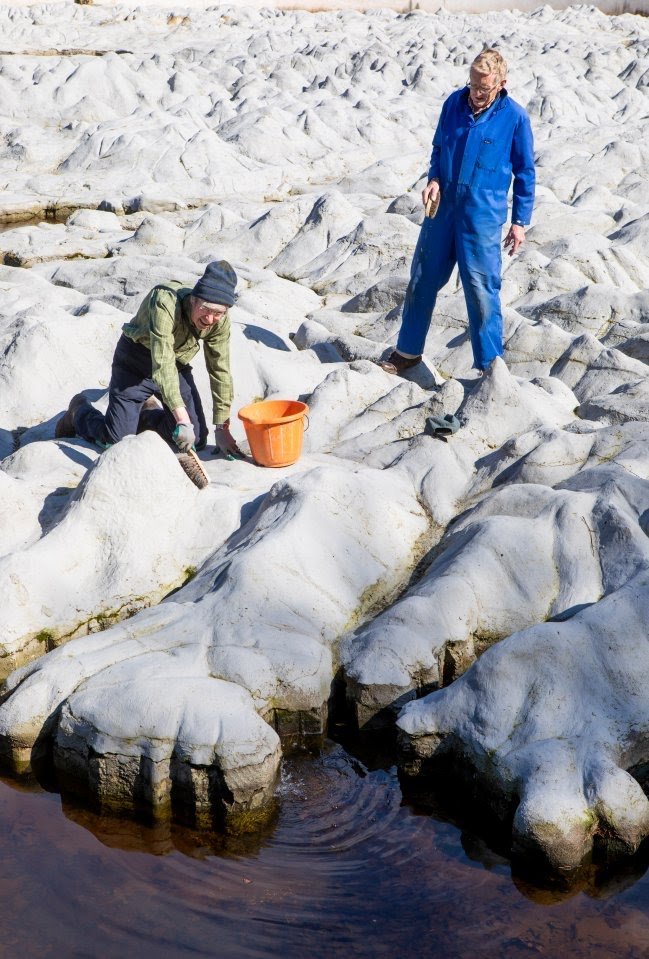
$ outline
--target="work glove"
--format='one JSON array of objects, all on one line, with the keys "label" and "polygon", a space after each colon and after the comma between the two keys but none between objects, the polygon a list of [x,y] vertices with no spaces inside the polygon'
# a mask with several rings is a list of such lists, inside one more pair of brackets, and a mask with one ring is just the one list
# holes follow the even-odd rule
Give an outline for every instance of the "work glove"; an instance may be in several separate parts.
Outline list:
[{"label": "work glove", "polygon": [[194,447],[196,437],[193,427],[191,423],[178,423],[172,434],[172,438],[179,451],[186,453]]},{"label": "work glove", "polygon": [[452,414],[441,415],[428,417],[426,421],[425,432],[434,437],[446,441],[446,437],[455,433],[462,425],[459,419]]},{"label": "work glove", "polygon": [[237,445],[230,431],[230,422],[228,418],[223,424],[215,425],[215,453],[221,453],[231,458],[243,455]]}]

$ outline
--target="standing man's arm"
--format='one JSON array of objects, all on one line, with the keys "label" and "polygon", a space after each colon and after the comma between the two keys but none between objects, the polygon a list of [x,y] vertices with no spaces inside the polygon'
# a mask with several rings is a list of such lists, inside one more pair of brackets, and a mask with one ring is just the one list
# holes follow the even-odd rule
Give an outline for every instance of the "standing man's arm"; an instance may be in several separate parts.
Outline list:
[{"label": "standing man's arm", "polygon": [[434,134],[428,176],[428,182],[422,193],[422,202],[425,207],[430,197],[436,202],[440,191],[440,170],[441,164],[442,126],[445,109],[444,105]]},{"label": "standing man's arm", "polygon": [[512,224],[504,242],[505,247],[510,247],[509,256],[515,254],[525,240],[525,228],[531,221],[535,191],[535,173],[533,136],[529,117],[525,114],[519,118],[512,142],[511,160],[514,179],[513,188]]}]

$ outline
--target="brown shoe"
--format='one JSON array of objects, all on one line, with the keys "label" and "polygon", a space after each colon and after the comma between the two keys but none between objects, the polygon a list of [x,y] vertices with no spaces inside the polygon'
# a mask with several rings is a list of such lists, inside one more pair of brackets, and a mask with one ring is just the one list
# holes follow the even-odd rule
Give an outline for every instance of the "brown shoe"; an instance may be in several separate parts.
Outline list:
[{"label": "brown shoe", "polygon": [[385,371],[391,374],[399,374],[415,366],[420,363],[422,359],[421,355],[414,357],[405,357],[395,350],[390,355],[386,360],[380,361],[378,365]]},{"label": "brown shoe", "polygon": [[87,401],[85,396],[82,392],[73,396],[66,412],[57,422],[55,426],[55,438],[76,437],[76,432],[74,422],[74,418],[77,411]]},{"label": "brown shoe", "polygon": [[199,489],[205,489],[209,484],[210,480],[201,463],[198,457],[192,450],[186,453],[176,453],[177,460],[188,477]]}]

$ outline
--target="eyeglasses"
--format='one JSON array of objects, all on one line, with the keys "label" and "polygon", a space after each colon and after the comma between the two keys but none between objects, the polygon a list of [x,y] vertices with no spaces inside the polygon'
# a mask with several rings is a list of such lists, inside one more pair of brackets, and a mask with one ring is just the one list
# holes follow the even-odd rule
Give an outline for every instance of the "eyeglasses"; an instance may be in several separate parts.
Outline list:
[{"label": "eyeglasses", "polygon": [[484,95],[489,95],[495,91],[501,86],[502,80],[498,79],[495,84],[487,88],[482,87],[475,83],[471,83],[470,77],[465,84],[470,90],[472,94],[481,96]]},{"label": "eyeglasses", "polygon": [[227,307],[219,304],[213,304],[202,301],[198,301],[197,309],[200,313],[223,317],[227,312]]}]

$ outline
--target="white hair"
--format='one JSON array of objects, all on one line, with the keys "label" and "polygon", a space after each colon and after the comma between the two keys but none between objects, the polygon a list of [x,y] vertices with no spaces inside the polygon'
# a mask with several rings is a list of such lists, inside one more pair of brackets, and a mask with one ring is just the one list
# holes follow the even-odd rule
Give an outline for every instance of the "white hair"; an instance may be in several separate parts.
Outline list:
[{"label": "white hair", "polygon": [[496,74],[500,80],[505,80],[507,75],[507,63],[499,51],[493,48],[486,48],[476,57],[471,65],[471,69],[481,74]]}]

